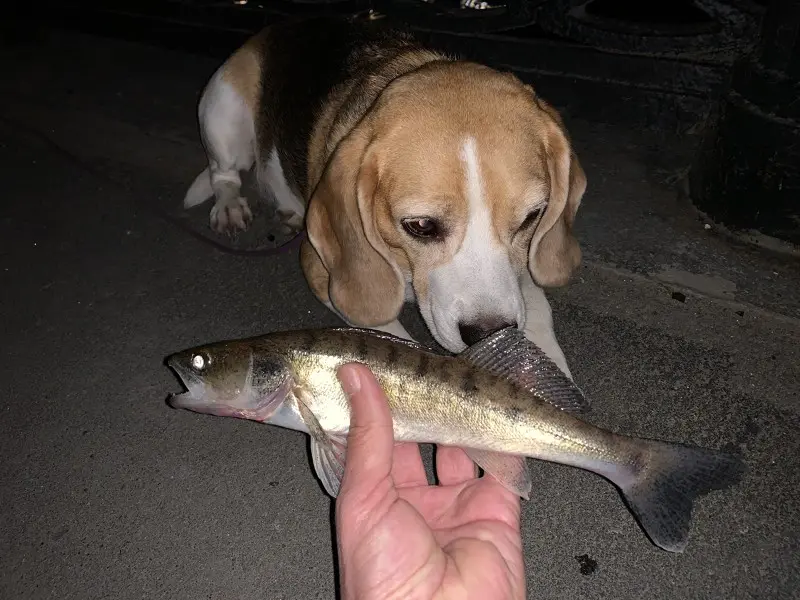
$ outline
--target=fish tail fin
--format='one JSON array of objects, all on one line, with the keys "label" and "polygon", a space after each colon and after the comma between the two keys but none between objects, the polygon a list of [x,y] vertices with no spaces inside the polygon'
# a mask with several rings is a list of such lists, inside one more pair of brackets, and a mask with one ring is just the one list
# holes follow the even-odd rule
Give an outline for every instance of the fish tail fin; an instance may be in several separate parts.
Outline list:
[{"label": "fish tail fin", "polygon": [[195,179],[188,190],[184,198],[183,206],[188,209],[203,203],[213,195],[213,189],[211,184],[211,180],[209,168],[207,166]]},{"label": "fish tail fin", "polygon": [[619,473],[614,482],[620,487],[626,502],[644,530],[653,543],[667,551],[680,553],[685,549],[689,536],[694,499],[712,491],[724,489],[738,483],[746,468],[742,459],[736,455],[692,446],[656,441],[645,441],[638,464],[624,474]]}]

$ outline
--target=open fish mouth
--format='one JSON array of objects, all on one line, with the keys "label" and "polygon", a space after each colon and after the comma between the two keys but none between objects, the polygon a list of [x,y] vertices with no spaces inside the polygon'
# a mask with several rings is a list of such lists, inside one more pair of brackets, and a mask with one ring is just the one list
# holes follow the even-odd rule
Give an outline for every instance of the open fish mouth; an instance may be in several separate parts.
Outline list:
[{"label": "open fish mouth", "polygon": [[183,381],[187,388],[186,392],[169,395],[167,402],[172,408],[189,410],[195,412],[217,416],[230,417],[263,422],[269,419],[285,400],[291,388],[292,382],[291,378],[287,378],[278,388],[268,395],[258,397],[250,393],[244,392],[230,399],[224,399],[216,398],[213,391],[206,390],[204,385],[189,381]]},{"label": "open fish mouth", "polygon": [[167,400],[168,404],[174,408],[183,408],[192,410],[200,407],[205,404],[209,404],[209,400],[206,391],[206,386],[202,379],[193,373],[178,362],[177,358],[173,357],[167,360],[167,364],[175,373],[187,390],[182,393],[171,394]]},{"label": "open fish mouth", "polygon": [[206,405],[210,404],[208,400],[204,399],[201,395],[197,395],[192,391],[186,391],[184,392],[171,394],[167,400],[170,406],[177,409],[198,409]]}]

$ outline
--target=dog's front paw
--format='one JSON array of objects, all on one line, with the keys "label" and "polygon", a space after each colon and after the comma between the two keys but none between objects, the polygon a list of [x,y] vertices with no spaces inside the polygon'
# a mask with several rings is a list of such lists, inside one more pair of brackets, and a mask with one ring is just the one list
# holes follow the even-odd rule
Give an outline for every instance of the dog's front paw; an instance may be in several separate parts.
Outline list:
[{"label": "dog's front paw", "polygon": [[217,202],[213,207],[210,214],[210,224],[212,229],[220,234],[228,232],[232,233],[237,229],[246,231],[252,219],[252,214],[247,201],[244,197],[237,197],[224,202]]},{"label": "dog's front paw", "polygon": [[495,8],[499,8],[504,5],[501,3],[491,3],[484,0],[461,0],[460,5],[462,9],[485,10]]},{"label": "dog's front paw", "polygon": [[302,229],[304,220],[303,215],[290,210],[277,210],[276,213],[282,224],[282,233],[289,235],[297,233]]}]

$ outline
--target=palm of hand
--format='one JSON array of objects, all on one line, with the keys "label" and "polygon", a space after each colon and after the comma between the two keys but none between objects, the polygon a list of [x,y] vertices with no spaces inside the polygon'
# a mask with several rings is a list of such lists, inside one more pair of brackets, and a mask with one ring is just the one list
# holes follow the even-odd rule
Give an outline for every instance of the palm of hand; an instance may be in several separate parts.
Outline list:
[{"label": "palm of hand", "polygon": [[337,520],[339,524],[339,550],[345,566],[341,574],[346,592],[345,600],[357,599],[411,598],[415,599],[444,598],[516,599],[525,597],[525,581],[519,524],[520,514],[519,498],[491,477],[476,479],[473,463],[460,449],[439,447],[437,454],[437,470],[440,486],[429,486],[417,444],[399,444],[395,446],[391,474],[366,487],[348,487],[337,500]]}]

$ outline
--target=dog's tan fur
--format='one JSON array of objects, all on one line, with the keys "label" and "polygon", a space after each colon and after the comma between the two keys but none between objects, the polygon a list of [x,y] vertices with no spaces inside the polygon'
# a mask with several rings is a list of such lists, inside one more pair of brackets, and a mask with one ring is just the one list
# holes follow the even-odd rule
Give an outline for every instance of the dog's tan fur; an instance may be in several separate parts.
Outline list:
[{"label": "dog's tan fur", "polygon": [[[425,294],[426,273],[446,260],[458,249],[467,211],[456,146],[468,129],[480,142],[486,163],[486,179],[497,243],[515,247],[511,234],[525,218],[524,208],[548,193],[551,201],[534,234],[518,240],[532,251],[516,253],[520,267],[526,262],[538,284],[546,286],[564,285],[580,261],[580,250],[571,228],[587,182],[577,157],[572,152],[558,113],[515,78],[478,65],[436,61],[391,84],[361,122],[354,114],[332,134],[328,119],[319,122],[311,145],[309,178],[315,182],[324,165],[328,166],[308,204],[307,226],[313,248],[304,248],[301,264],[317,296],[331,302],[355,324],[367,326],[381,325],[395,318],[403,301],[404,278],[413,276],[417,293]],[[462,226],[445,246],[418,248],[397,226],[398,218],[411,214],[424,198],[425,214],[447,215]],[[452,114],[458,104],[477,107],[460,120]],[[324,144],[319,141],[330,137],[337,143]],[[414,122],[409,124],[408,115],[414,114]],[[336,106],[325,111],[335,115]]]},{"label": "dog's tan fur", "polygon": [[266,32],[262,32],[250,38],[228,58],[221,70],[221,77],[237,91],[247,107],[257,116],[258,112],[263,70],[262,71],[261,48]]},{"label": "dog's tan fur", "polygon": [[[580,262],[581,252],[573,231],[574,220],[586,187],[586,179],[558,112],[512,75],[411,45],[403,51],[366,47],[363,59],[369,67],[331,87],[310,124],[305,171],[288,184],[306,206],[305,221],[308,237],[301,247],[300,263],[313,293],[353,325],[377,328],[395,320],[411,287],[419,304],[427,301],[430,274],[453,260],[467,237],[471,206],[465,177],[464,148],[470,148],[471,164],[491,221],[490,234],[480,242],[506,253],[518,278],[528,273],[539,287],[565,285]],[[264,104],[264,92],[279,94],[282,82],[269,77],[276,50],[266,29],[233,54],[220,70],[222,79],[232,86],[257,121],[256,162],[265,162],[273,136],[272,123],[262,122],[272,110]],[[420,243],[400,227],[404,217],[435,217],[448,230],[441,240]]]}]

